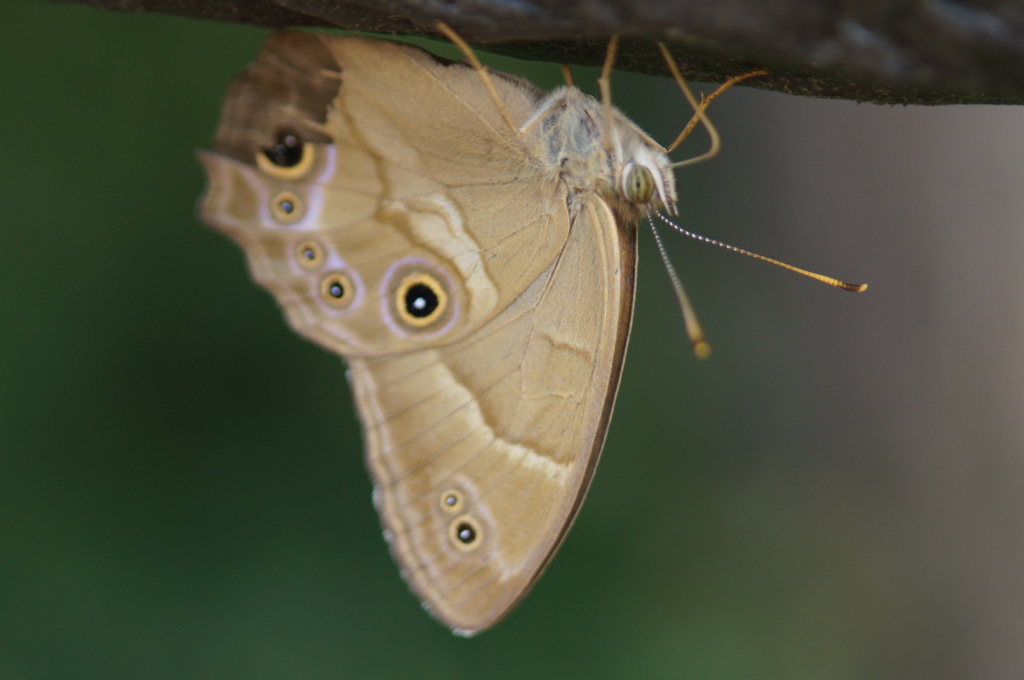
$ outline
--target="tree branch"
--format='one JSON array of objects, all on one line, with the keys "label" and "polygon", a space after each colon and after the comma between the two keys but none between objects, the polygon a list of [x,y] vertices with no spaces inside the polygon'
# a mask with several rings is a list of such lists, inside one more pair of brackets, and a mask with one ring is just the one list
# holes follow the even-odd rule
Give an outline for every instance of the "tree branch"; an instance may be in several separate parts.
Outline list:
[{"label": "tree branch", "polygon": [[600,65],[608,36],[617,33],[624,36],[617,68],[656,75],[668,75],[654,41],[666,41],[688,79],[720,81],[744,71],[765,67],[773,75],[744,84],[801,95],[895,104],[1024,103],[1024,10],[1015,0],[678,0],[518,0],[378,0],[279,0],[280,5],[270,0],[70,0],[113,10],[162,12],[277,28],[291,26],[338,26],[354,30],[396,34],[436,35],[432,24],[442,19],[483,49],[523,58],[584,65]]}]

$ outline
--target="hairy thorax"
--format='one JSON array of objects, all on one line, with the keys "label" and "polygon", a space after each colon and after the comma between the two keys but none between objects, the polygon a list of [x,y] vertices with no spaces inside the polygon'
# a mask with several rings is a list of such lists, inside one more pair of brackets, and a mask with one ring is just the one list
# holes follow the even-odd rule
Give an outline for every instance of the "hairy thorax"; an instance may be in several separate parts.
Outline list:
[{"label": "hairy thorax", "polygon": [[[551,92],[538,104],[537,113],[521,127],[535,146],[534,152],[546,171],[557,177],[568,189],[568,202],[571,214],[579,204],[583,194],[599,194],[620,219],[634,221],[649,210],[669,207],[676,202],[675,183],[669,160],[664,151],[616,108],[608,109],[610,117],[606,126],[606,110],[600,101],[571,86],[563,86]],[[638,197],[629,185],[639,167],[645,169],[653,181],[652,194]]]}]

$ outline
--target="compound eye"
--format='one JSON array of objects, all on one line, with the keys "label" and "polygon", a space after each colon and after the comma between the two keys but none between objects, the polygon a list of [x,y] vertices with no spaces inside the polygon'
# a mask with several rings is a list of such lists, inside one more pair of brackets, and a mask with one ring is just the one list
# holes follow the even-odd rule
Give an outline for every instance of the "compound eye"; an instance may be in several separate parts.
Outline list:
[{"label": "compound eye", "polygon": [[627,170],[624,179],[624,198],[631,203],[644,204],[650,202],[656,190],[656,184],[652,173],[647,167],[639,165],[631,165]]}]

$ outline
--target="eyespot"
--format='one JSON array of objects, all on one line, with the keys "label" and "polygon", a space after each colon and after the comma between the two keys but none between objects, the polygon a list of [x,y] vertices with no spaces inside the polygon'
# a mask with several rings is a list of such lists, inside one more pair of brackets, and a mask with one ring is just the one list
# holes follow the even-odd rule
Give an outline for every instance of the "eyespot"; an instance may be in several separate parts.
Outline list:
[{"label": "eyespot", "polygon": [[461,493],[454,489],[450,489],[441,494],[439,501],[440,508],[447,513],[455,513],[459,512],[463,509],[464,501]]},{"label": "eyespot", "polygon": [[640,165],[630,165],[625,172],[623,192],[625,198],[628,202],[641,204],[650,202],[656,189],[656,184],[653,175],[647,167]]},{"label": "eyespot", "polygon": [[262,149],[256,156],[257,165],[264,173],[279,179],[296,179],[306,175],[315,162],[316,148],[314,144],[303,141],[296,133],[286,130],[279,130],[272,146]]},{"label": "eyespot", "polygon": [[450,541],[454,547],[463,552],[469,552],[474,550],[479,547],[483,540],[483,534],[479,523],[468,515],[463,515],[454,519],[449,526],[449,535]]},{"label": "eyespot", "polygon": [[308,269],[315,269],[321,267],[325,260],[325,256],[323,248],[320,244],[313,241],[304,241],[297,246],[295,250],[295,256],[301,267]]},{"label": "eyespot", "polygon": [[335,272],[322,279],[320,286],[320,293],[321,297],[325,302],[333,307],[342,308],[349,306],[352,302],[355,295],[355,291],[350,278],[340,272]]},{"label": "eyespot", "polygon": [[378,299],[383,320],[394,335],[400,337],[437,338],[451,330],[463,306],[463,290],[456,285],[457,277],[443,261],[421,257],[408,257],[394,262],[388,268],[380,284]]},{"label": "eyespot", "polygon": [[440,279],[424,271],[415,271],[403,277],[394,290],[393,299],[394,307],[401,322],[415,329],[420,329],[431,325],[443,317],[448,307],[448,294]]},{"label": "eyespot", "polygon": [[275,219],[280,222],[285,223],[293,223],[297,221],[302,217],[303,212],[303,205],[301,199],[295,193],[288,191],[283,191],[275,196],[271,202],[271,210]]}]

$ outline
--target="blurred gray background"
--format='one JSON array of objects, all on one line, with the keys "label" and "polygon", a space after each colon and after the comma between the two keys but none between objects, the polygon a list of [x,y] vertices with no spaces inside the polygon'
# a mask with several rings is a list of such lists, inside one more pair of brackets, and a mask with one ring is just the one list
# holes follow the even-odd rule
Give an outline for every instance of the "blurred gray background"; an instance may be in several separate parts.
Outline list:
[{"label": "blurred gray background", "polygon": [[[426,616],[403,584],[380,536],[342,363],[289,333],[269,296],[250,284],[236,246],[196,222],[194,207],[204,182],[193,151],[208,144],[228,80],[250,60],[267,31],[165,16],[102,12],[68,4],[7,0],[0,5],[0,207],[0,676],[6,680],[65,678],[702,678],[755,679],[1018,678],[1024,668],[1024,214],[1024,112],[1014,108],[887,108],[734,89],[710,108],[725,142],[719,159],[679,171],[684,226],[771,256],[872,287],[860,296],[842,293],[765,265],[665,234],[715,352],[706,363],[692,358],[668,281],[647,232],[641,231],[641,270],[635,327],[621,392],[600,469],[574,530],[538,586],[508,620],[474,640],[457,639]],[[657,139],[669,141],[690,114],[673,82],[621,75],[613,80],[616,103]],[[550,87],[561,79],[556,66],[490,60]]]}]

